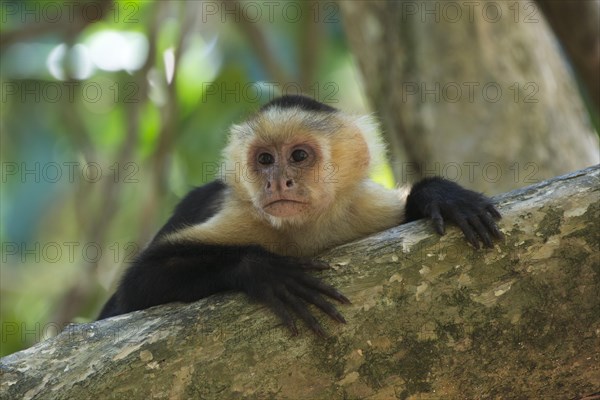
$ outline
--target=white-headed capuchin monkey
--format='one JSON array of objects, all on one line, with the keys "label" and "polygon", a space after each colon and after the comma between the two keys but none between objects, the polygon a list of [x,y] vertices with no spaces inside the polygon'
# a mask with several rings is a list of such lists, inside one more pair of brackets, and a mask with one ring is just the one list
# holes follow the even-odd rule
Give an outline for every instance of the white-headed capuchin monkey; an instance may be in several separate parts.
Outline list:
[{"label": "white-headed capuchin monkey", "polygon": [[369,179],[369,171],[383,156],[384,148],[379,140],[372,118],[351,116],[305,96],[282,96],[265,105],[249,120],[231,128],[229,142],[223,153],[224,160],[220,179],[193,190],[178,204],[173,215],[127,270],[116,292],[102,309],[100,319],[171,302],[191,302],[223,291],[242,291],[252,299],[264,303],[296,334],[295,315],[319,335],[325,335],[324,330],[307,306],[312,303],[336,321],[345,322],[344,318],[325,297],[349,304],[348,299],[334,288],[311,275],[309,270],[328,268],[324,264],[309,258],[324,250],[403,223],[426,217],[431,218],[436,231],[443,235],[445,220],[457,224],[474,247],[479,248],[479,241],[491,248],[493,238],[502,236],[494,220],[501,217],[488,198],[440,178],[425,179],[414,185],[410,191],[386,189]]}]

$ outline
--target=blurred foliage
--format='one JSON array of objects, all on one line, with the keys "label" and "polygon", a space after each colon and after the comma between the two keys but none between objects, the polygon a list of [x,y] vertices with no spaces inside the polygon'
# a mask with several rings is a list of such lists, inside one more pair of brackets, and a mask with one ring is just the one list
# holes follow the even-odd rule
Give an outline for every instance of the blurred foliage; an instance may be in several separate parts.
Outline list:
[{"label": "blurred foliage", "polygon": [[[207,2],[159,1],[85,2],[3,1],[0,14],[1,155],[2,159],[1,222],[2,261],[0,286],[2,335],[0,356],[17,351],[60,331],[68,322],[92,320],[115,286],[123,267],[163,224],[177,201],[191,188],[213,179],[229,125],[244,118],[274,96],[284,93],[304,92],[332,105],[353,112],[367,112],[354,64],[344,41],[339,10],[334,2]],[[391,186],[390,171],[384,167],[375,178]]]}]

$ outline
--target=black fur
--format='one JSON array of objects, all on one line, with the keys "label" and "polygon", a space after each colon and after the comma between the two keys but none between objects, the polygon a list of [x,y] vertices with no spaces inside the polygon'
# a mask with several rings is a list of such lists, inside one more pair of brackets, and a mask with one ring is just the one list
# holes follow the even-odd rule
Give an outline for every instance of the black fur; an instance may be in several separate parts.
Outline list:
[{"label": "black fur", "polygon": [[[297,333],[293,315],[297,315],[317,334],[324,335],[323,329],[308,307],[312,304],[337,321],[345,322],[343,317],[325,297],[331,298],[343,303],[349,303],[348,299],[335,289],[307,273],[311,269],[325,269],[327,265],[314,261],[276,255],[258,246],[214,245],[188,241],[174,243],[160,240],[166,235],[191,225],[202,223],[219,212],[228,187],[223,183],[216,181],[191,191],[177,206],[173,215],[160,230],[150,244],[136,258],[126,271],[115,293],[107,302],[100,314],[101,319],[170,302],[191,302],[224,291],[242,291],[252,299],[264,303],[286,324],[293,333]],[[437,233],[444,234],[444,219],[456,223],[463,231],[469,242],[478,248],[480,240],[487,246],[492,247],[492,237],[502,237],[493,219],[501,217],[488,198],[480,194],[467,190],[452,182],[439,178],[424,179],[415,185],[408,196],[405,213],[407,222],[425,217],[432,218]],[[310,112],[336,112],[336,109],[305,96],[281,96],[262,107],[262,111],[272,107],[285,108],[297,107]]]},{"label": "black fur", "polygon": [[[307,306],[312,303],[336,321],[345,322],[344,318],[323,296],[330,297],[342,303],[349,303],[348,299],[334,288],[307,274],[307,270],[328,268],[324,264],[314,261],[276,255],[258,246],[225,246],[186,242],[171,243],[158,240],[163,236],[187,226],[204,222],[218,211],[226,188],[224,183],[216,181],[191,191],[177,206],[173,215],[146,249],[141,252],[125,273],[116,292],[107,302],[97,319],[101,319],[170,302],[191,302],[223,291],[243,291],[252,299],[266,304],[289,328],[293,333],[297,334],[293,314],[298,315],[316,334],[325,335],[322,328]],[[492,246],[491,237],[502,237],[494,221],[501,216],[486,196],[464,189],[455,183],[439,178],[430,178],[415,184],[407,199],[406,222],[426,217],[432,218],[437,233],[444,234],[444,219],[456,223],[464,232],[469,242],[478,248],[480,238],[486,246]]]},{"label": "black fur", "polygon": [[[153,244],[166,234],[174,232],[186,226],[203,222],[215,214],[226,187],[224,183],[220,181],[214,181],[210,183],[192,190],[180,201],[171,217],[155,236],[149,247],[142,252],[130,266],[116,292],[111,297],[103,307],[99,315],[98,319],[102,319],[121,314],[138,309],[147,308],[153,305],[162,304],[166,302],[156,302],[140,308],[135,308],[125,299],[123,293],[129,291],[129,284],[135,286],[135,282],[124,282],[131,270],[135,270],[140,268],[147,258],[146,254],[150,249],[154,250]],[[162,271],[154,271],[159,278],[162,274]],[[171,290],[176,293],[177,289],[175,285]]]},{"label": "black fur", "polygon": [[167,222],[156,235],[154,240],[158,239],[166,234],[174,232],[184,227],[201,223],[207,220],[215,214],[220,205],[220,201],[222,200],[226,186],[222,181],[216,180],[203,186],[194,189],[185,196],[176,207],[174,213]]},{"label": "black fur", "polygon": [[490,199],[481,194],[465,189],[453,182],[437,177],[424,179],[413,186],[407,200],[405,214],[407,222],[427,217],[432,219],[436,231],[442,236],[445,232],[444,219],[452,222],[460,227],[467,239],[475,248],[479,248],[480,239],[487,247],[492,247],[492,237],[502,238],[502,234],[499,230],[494,220],[500,218],[500,214],[491,203]]},{"label": "black fur", "polygon": [[164,235],[188,225],[204,222],[218,211],[225,186],[222,182],[212,182],[189,193],[176,208],[175,212],[148,247],[142,251],[126,271],[115,294],[108,301],[97,319],[101,319],[170,302],[191,302],[219,292],[234,290],[245,292],[251,299],[265,303],[296,335],[297,329],[290,311],[296,314],[317,334],[324,335],[324,330],[309,310],[308,304],[313,304],[337,321],[345,322],[343,316],[322,296],[327,296],[343,303],[349,303],[348,299],[332,287],[307,274],[307,270],[328,268],[320,262],[275,255],[258,246],[225,246],[186,242],[171,243],[158,240]]},{"label": "black fur", "polygon": [[260,112],[275,107],[284,108],[291,108],[296,107],[306,111],[327,112],[336,112],[338,110],[330,106],[303,95],[286,95],[277,98],[261,107]]}]

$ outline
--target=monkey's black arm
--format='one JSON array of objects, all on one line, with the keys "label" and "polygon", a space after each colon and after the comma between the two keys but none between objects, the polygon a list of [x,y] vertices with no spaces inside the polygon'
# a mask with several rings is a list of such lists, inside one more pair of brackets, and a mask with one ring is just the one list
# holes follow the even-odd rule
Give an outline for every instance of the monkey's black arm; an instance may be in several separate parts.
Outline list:
[{"label": "monkey's black arm", "polygon": [[324,335],[323,329],[308,308],[308,303],[314,304],[335,320],[345,322],[344,318],[322,295],[330,297],[344,303],[349,303],[348,299],[332,287],[307,274],[307,270],[328,268],[324,263],[275,255],[258,246],[211,245],[194,242],[169,242],[162,239],[184,227],[202,223],[219,211],[221,201],[228,187],[223,182],[214,181],[191,191],[178,205],[173,215],[150,244],[135,260],[126,271],[116,293],[107,302],[100,314],[100,319],[171,302],[192,302],[216,293],[230,290],[245,292],[251,299],[264,303],[296,334],[297,330],[292,315],[297,314],[316,333]]},{"label": "monkey's black arm", "polygon": [[349,303],[348,299],[332,287],[306,273],[306,269],[323,269],[328,267],[318,262],[291,258],[272,254],[258,246],[227,246],[207,245],[191,242],[178,243],[155,243],[144,251],[127,270],[115,295],[107,304],[100,315],[100,319],[171,302],[191,302],[219,292],[234,290],[244,292],[252,299],[266,304],[289,328],[294,335],[298,332],[292,315],[296,314],[314,331],[321,336],[326,334],[317,320],[308,309],[308,304],[314,304],[335,320],[345,322],[343,317],[332,304],[324,299],[323,294],[344,303]]},{"label": "monkey's black arm", "polygon": [[407,199],[406,208],[406,222],[426,217],[431,218],[435,229],[442,236],[445,232],[444,219],[452,222],[459,226],[468,240],[475,248],[479,248],[480,239],[487,247],[492,247],[492,237],[502,238],[502,234],[496,224],[495,219],[500,219],[501,215],[492,204],[490,199],[483,195],[466,189],[455,183],[438,177],[424,179],[413,186]]}]

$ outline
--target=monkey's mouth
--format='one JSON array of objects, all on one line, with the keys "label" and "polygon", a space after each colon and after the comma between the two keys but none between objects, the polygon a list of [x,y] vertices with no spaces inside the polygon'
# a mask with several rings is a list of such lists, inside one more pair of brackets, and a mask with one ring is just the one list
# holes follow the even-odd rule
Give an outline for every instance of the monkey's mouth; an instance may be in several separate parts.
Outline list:
[{"label": "monkey's mouth", "polygon": [[263,209],[269,214],[278,217],[287,217],[295,215],[300,213],[304,211],[307,207],[308,203],[297,200],[291,199],[278,199],[270,202],[263,206]]},{"label": "monkey's mouth", "polygon": [[296,203],[299,204],[305,204],[307,203],[298,200],[290,199],[278,199],[268,203],[264,206],[265,208],[276,204]]}]

